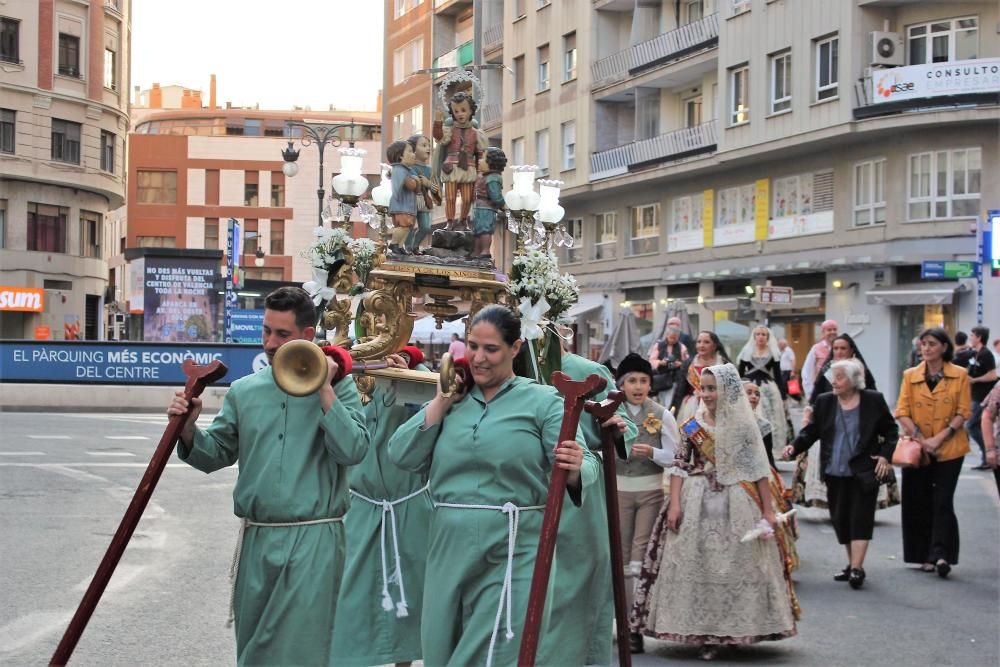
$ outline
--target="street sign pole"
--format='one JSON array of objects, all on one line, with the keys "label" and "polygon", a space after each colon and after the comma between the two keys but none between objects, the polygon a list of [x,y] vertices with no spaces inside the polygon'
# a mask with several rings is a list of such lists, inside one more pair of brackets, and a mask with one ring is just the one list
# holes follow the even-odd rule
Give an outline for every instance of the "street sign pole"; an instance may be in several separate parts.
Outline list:
[{"label": "street sign pole", "polygon": [[983,228],[986,221],[977,220],[976,230],[977,234],[977,268],[980,269],[976,272],[977,288],[977,301],[976,305],[977,311],[977,325],[982,327],[984,320],[983,291],[984,275],[983,265],[984,265]]}]

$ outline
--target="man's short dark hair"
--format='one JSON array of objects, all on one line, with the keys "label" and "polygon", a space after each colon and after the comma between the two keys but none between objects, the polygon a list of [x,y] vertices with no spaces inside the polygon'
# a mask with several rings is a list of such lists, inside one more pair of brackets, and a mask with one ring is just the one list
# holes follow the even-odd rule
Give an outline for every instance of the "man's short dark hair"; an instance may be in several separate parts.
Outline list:
[{"label": "man's short dark hair", "polygon": [[983,345],[986,345],[989,339],[990,335],[990,329],[985,326],[977,326],[971,328],[970,331],[975,334]]},{"label": "man's short dark hair", "polygon": [[967,340],[968,338],[966,333],[962,331],[958,331],[955,336],[954,342],[958,346],[963,346],[967,344]]},{"label": "man's short dark hair", "polygon": [[265,297],[265,308],[280,312],[295,312],[295,325],[301,329],[316,325],[316,309],[312,299],[306,291],[299,287],[286,286],[276,289]]}]

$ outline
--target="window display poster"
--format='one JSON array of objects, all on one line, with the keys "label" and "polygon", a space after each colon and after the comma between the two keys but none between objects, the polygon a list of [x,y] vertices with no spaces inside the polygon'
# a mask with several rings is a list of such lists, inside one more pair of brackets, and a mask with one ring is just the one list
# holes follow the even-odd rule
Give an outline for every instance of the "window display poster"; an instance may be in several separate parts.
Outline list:
[{"label": "window display poster", "polygon": [[144,340],[154,342],[212,342],[220,340],[219,316],[222,305],[221,278],[218,261],[211,258],[158,257],[148,255],[145,259],[144,278]]}]

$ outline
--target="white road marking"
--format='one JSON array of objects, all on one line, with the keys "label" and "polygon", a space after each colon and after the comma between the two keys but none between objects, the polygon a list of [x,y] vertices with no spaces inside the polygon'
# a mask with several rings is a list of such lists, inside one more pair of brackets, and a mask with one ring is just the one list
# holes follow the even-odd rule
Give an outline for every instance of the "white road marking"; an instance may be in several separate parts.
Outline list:
[{"label": "white road marking", "polygon": [[0,456],[45,456],[45,452],[31,451],[26,451],[20,452],[14,451],[16,452],[0,452]]},{"label": "white road marking", "polygon": [[72,612],[64,611],[41,611],[30,613],[20,617],[0,628],[0,653],[10,653],[16,651],[37,641],[47,635],[64,629],[72,617]]},{"label": "white road marking", "polygon": [[72,436],[66,435],[29,435],[27,436],[29,439],[52,440],[68,440],[72,438]]},{"label": "white road marking", "polygon": [[118,451],[86,451],[86,454],[92,456],[109,456],[116,457],[114,456],[125,457],[135,457],[135,454],[130,452]]},{"label": "white road marking", "polygon": [[127,435],[125,436],[105,436],[105,439],[112,440],[150,440],[150,438],[146,436]]},{"label": "white road marking", "polygon": [[[148,566],[124,565],[119,565],[115,570],[113,575],[106,588],[104,593],[114,592],[125,587],[147,569]],[[91,582],[92,576],[89,576],[75,586],[73,590],[83,592],[85,591]]]}]

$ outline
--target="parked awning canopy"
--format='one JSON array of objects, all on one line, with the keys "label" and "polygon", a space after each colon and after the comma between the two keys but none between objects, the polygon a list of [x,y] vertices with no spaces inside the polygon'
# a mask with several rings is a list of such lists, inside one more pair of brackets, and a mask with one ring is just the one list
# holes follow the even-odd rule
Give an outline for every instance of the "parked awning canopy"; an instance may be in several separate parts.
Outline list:
[{"label": "parked awning canopy", "polygon": [[597,311],[603,309],[605,300],[602,293],[592,293],[582,292],[578,302],[569,308],[564,317],[565,319],[574,320],[584,320],[588,319]]},{"label": "parked awning canopy", "polygon": [[875,288],[867,291],[867,302],[871,305],[903,306],[916,305],[940,305],[953,303],[955,292],[966,289],[963,285],[957,282],[938,282],[936,283],[923,283],[901,284]]}]

